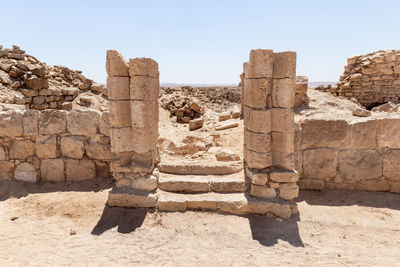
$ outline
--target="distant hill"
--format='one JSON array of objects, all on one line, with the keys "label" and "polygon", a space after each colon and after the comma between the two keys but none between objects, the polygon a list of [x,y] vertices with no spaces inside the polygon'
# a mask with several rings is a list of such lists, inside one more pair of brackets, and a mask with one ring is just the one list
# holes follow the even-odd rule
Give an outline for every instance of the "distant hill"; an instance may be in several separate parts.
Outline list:
[{"label": "distant hill", "polygon": [[334,81],[316,81],[314,82],[309,82],[308,86],[312,88],[316,87],[320,85],[326,86],[329,85],[334,85],[338,83]]},{"label": "distant hill", "polygon": [[239,85],[237,84],[200,84],[182,83],[160,83],[160,86],[163,87],[169,87],[173,88],[181,86],[185,86],[200,87],[230,87]]}]

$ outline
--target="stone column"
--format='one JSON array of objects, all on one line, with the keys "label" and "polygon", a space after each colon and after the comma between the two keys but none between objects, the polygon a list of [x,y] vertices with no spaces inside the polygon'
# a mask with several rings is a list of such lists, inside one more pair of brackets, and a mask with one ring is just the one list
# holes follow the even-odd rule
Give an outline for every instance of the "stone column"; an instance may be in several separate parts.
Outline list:
[{"label": "stone column", "polygon": [[157,200],[155,192],[158,182],[158,173],[155,167],[158,157],[157,146],[158,132],[158,96],[159,92],[158,65],[154,60],[145,58],[130,59],[129,65],[118,52],[112,50],[107,52],[107,62],[106,66],[108,75],[107,84],[111,114],[110,127],[111,149],[113,156],[113,160],[111,164],[111,170],[116,181],[116,188],[109,192],[108,205],[112,206],[135,207],[155,207]]},{"label": "stone column", "polygon": [[250,51],[250,58],[245,75],[244,90],[244,156],[246,167],[246,173],[251,182],[250,194],[256,197],[269,198],[279,197],[286,200],[290,200],[297,197],[298,191],[297,182],[298,176],[295,170],[294,149],[294,114],[293,110],[295,91],[296,53],[292,52],[275,53],[271,50],[263,50],[259,49]]}]

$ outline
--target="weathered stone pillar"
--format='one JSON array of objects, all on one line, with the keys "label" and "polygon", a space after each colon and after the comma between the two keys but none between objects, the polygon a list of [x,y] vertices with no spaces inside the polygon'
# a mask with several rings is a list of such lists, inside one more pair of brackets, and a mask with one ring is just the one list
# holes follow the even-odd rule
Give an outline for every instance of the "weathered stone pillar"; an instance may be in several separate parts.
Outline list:
[{"label": "weathered stone pillar", "polygon": [[246,167],[246,173],[251,182],[250,194],[256,197],[271,198],[279,197],[286,200],[291,200],[299,195],[297,185],[298,175],[295,170],[294,147],[294,114],[293,110],[295,93],[296,53],[292,52],[275,53],[271,50],[259,50],[251,50],[247,69],[245,73],[244,90],[244,156]]},{"label": "weathered stone pillar", "polygon": [[[155,192],[158,182],[158,172],[155,168],[158,158],[157,144],[158,134],[158,109],[159,81],[158,65],[154,60],[147,58],[140,58],[130,59],[129,65],[117,51],[107,51],[107,71],[109,75],[107,85],[110,102],[111,118],[111,149],[113,153],[113,160],[111,167],[117,186],[109,193],[108,205],[113,206],[136,207],[155,207],[157,200]],[[118,66],[113,66],[112,62],[118,62]],[[115,69],[122,70],[117,73],[112,71]]]}]

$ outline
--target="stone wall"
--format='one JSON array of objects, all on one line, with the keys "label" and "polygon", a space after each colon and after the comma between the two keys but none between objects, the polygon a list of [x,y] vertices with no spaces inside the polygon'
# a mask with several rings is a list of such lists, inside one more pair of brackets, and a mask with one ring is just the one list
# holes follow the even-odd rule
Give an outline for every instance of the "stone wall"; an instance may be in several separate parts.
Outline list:
[{"label": "stone wall", "polygon": [[400,172],[398,168],[400,164],[400,118],[392,119],[370,119],[365,118],[350,123],[345,120],[327,120],[309,119],[298,123],[296,133],[296,169],[300,174],[299,185],[301,189],[342,189],[376,191],[387,191],[400,193]]},{"label": "stone wall", "polygon": [[397,103],[399,102],[400,88],[400,50],[380,50],[380,51],[364,55],[355,56],[347,59],[347,65],[343,74],[340,78],[340,81],[337,86],[336,94],[340,96],[344,96],[348,98],[355,98],[364,106],[369,108],[390,101]]},{"label": "stone wall", "polygon": [[271,50],[263,50],[259,49],[250,51],[250,58],[245,67],[243,99],[244,107],[244,145],[243,152],[247,175],[251,183],[250,195],[262,198],[274,198],[278,197],[285,200],[291,200],[297,197],[299,189],[297,185],[298,175],[295,170],[294,147],[294,113],[293,109],[295,94],[296,52],[289,52],[275,53]]},{"label": "stone wall", "polygon": [[12,179],[30,182],[52,182],[77,181],[101,177],[109,177],[109,162],[111,158],[109,132],[109,112],[102,113],[92,110],[75,110],[71,111],[55,110],[40,111],[36,110],[13,109],[0,112],[0,179]]},{"label": "stone wall", "polygon": [[306,76],[296,76],[295,83],[295,92],[294,109],[298,109],[297,108],[306,104],[309,102],[307,94],[308,84],[308,77]]}]

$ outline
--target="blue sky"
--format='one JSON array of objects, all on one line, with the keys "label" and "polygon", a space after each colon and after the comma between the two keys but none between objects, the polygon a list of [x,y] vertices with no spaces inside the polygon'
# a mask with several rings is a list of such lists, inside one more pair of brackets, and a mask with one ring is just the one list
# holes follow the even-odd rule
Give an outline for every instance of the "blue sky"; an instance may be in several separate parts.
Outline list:
[{"label": "blue sky", "polygon": [[161,82],[208,83],[237,83],[242,69],[242,63],[248,60],[249,50],[257,48],[273,49],[277,51],[297,51],[297,74],[309,76],[310,81],[336,81],[342,73],[347,57],[382,49],[393,49],[400,48],[400,1],[371,0],[323,1],[300,1],[216,0],[180,1],[176,0],[106,1],[53,1],[14,1],[2,0],[0,5],[2,26],[0,44],[6,47],[16,44],[41,60],[51,64],[64,65],[74,69],[81,69],[86,76],[99,82],[106,82],[105,55],[107,49],[116,49],[123,53],[126,59],[136,57],[151,57],[159,63]]}]

